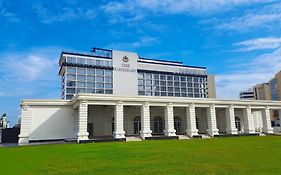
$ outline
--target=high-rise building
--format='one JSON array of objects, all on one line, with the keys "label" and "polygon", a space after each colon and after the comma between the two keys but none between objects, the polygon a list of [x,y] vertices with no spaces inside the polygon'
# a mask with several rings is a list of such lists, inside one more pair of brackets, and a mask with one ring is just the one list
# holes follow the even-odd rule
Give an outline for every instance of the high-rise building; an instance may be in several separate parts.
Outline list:
[{"label": "high-rise building", "polygon": [[258,84],[253,87],[255,96],[256,101],[257,100],[271,100],[270,89],[269,84],[267,83],[261,83],[263,84]]},{"label": "high-rise building", "polygon": [[152,59],[144,58],[137,55],[137,53],[117,51],[105,49],[93,48],[91,53],[62,52],[59,63],[60,65],[60,69],[59,73],[62,78],[61,95],[62,99],[71,99],[74,94],[83,93],[123,95],[157,96],[171,96],[178,97],[201,98],[216,98],[215,83],[215,78],[211,75],[207,75],[205,67],[191,66],[184,65],[183,62]]}]

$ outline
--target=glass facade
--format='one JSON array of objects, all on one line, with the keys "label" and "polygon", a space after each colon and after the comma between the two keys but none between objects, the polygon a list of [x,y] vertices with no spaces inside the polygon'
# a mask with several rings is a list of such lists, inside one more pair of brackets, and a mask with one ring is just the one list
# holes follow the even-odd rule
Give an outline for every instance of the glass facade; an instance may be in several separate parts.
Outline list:
[{"label": "glass facade", "polygon": [[64,73],[62,77],[62,99],[71,99],[73,96],[73,94],[82,93],[111,94],[113,93],[113,79],[112,60],[94,59],[89,59],[81,57],[66,57],[66,64]]},{"label": "glass facade", "polygon": [[270,81],[269,83],[270,85],[271,98],[273,98],[270,100],[278,100],[278,95],[276,91],[277,87],[277,82],[275,78],[271,80]]},{"label": "glass facade", "polygon": [[180,97],[201,98],[207,98],[207,77],[201,76],[180,75],[160,73],[138,72],[138,95],[151,96],[169,96]]},{"label": "glass facade", "polygon": [[[195,68],[197,67],[188,68],[183,65],[176,65],[167,63],[168,61],[164,63],[146,62],[137,60],[137,65],[138,95],[145,96],[164,96],[177,97],[200,98],[208,98],[207,77],[205,68]],[[114,69],[112,61],[112,51],[99,49],[94,51],[94,54],[101,54],[102,56],[98,56],[75,53],[62,53],[60,60],[60,65],[61,67],[59,73],[61,77],[61,95],[62,99],[71,99],[74,94],[82,93],[107,94],[113,94],[113,71],[121,71],[123,70]],[[122,66],[128,63],[121,62]],[[119,76],[117,72],[115,76]],[[126,84],[124,84],[124,88],[126,88]]]}]

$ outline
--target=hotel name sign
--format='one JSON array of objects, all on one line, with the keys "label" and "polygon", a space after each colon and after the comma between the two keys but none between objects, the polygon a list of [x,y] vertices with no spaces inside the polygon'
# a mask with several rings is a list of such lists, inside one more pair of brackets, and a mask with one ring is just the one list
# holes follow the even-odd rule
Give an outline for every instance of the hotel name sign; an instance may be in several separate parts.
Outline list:
[{"label": "hotel name sign", "polygon": [[115,71],[130,72],[137,72],[137,69],[132,69],[130,68],[130,64],[127,62],[129,62],[129,58],[126,56],[125,55],[122,59],[123,63],[121,63],[121,68],[114,67],[113,70]]}]

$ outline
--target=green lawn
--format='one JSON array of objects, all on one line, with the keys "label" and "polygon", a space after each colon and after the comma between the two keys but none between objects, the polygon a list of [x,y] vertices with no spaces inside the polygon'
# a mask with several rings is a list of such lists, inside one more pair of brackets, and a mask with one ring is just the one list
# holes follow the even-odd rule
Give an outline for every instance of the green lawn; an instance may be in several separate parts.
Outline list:
[{"label": "green lawn", "polygon": [[238,137],[226,138],[204,139],[156,141],[100,143],[92,144],[71,144],[53,145],[31,146],[20,147],[0,148],[0,174],[113,174],[115,175],[120,174],[124,175],[129,174],[138,175],[136,174],[153,175],[174,174],[178,175],[185,174],[199,175],[208,174],[231,174],[235,175],[240,174],[250,175],[265,174],[281,174],[281,137],[276,136],[256,137]]}]

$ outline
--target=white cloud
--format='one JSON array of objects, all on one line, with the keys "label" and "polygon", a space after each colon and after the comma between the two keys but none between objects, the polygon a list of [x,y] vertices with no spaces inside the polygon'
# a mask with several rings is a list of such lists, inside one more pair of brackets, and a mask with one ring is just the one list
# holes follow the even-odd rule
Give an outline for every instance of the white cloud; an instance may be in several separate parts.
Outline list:
[{"label": "white cloud", "polygon": [[[49,48],[45,48],[43,49],[39,49],[31,50],[23,52],[10,52],[1,54],[2,59],[0,63],[1,68],[0,72],[1,76],[0,96],[31,96],[42,93],[43,98],[46,94],[43,94],[43,92],[47,91],[59,86],[58,67],[58,63],[59,52],[57,49]],[[50,55],[49,53],[53,51]]]},{"label": "white cloud", "polygon": [[281,14],[281,3],[273,3],[260,8],[256,8],[253,10],[247,11],[241,15],[240,16],[232,17],[232,18],[217,22],[217,27],[215,28],[226,30],[234,30],[242,32],[250,30],[261,29],[261,28],[266,29],[280,28],[281,20],[280,22]]},{"label": "white cloud", "polygon": [[263,4],[275,1],[273,0],[128,0],[124,2],[114,1],[101,6],[101,8],[105,13],[109,14],[114,22],[126,22],[127,18],[129,21],[143,19],[145,16],[145,14],[150,12],[156,14],[189,14],[193,15],[212,14],[216,13],[230,10],[237,6],[241,6],[257,4]]},{"label": "white cloud", "polygon": [[60,7],[62,6],[56,7],[57,6],[51,7],[47,7],[41,4],[35,4],[37,5],[33,5],[33,9],[39,17],[42,23],[51,24],[55,22],[59,22],[77,20],[82,19],[87,20],[91,20],[95,18],[96,18],[96,10],[92,8],[87,8],[80,6],[73,6],[75,7],[66,6]]},{"label": "white cloud", "polygon": [[251,62],[239,66],[241,67],[237,70],[230,71],[223,74],[219,74],[216,76],[217,88],[218,98],[238,98],[239,93],[240,91],[248,89],[254,85],[260,83],[268,82],[281,68],[281,48],[279,48],[274,51],[270,53],[263,54],[253,59]]},{"label": "white cloud", "polygon": [[235,50],[238,51],[246,51],[261,50],[272,49],[276,49],[280,47],[281,47],[281,38],[273,37],[268,37],[266,38],[260,38],[252,39],[236,43],[232,44],[235,46],[243,47],[242,48]]},{"label": "white cloud", "polygon": [[119,49],[123,50],[121,49],[129,50],[131,49],[144,47],[154,45],[160,42],[157,38],[148,36],[144,36],[146,37],[140,37],[137,41],[127,42],[120,42],[112,43],[108,46],[106,47],[109,48],[115,49]]}]

